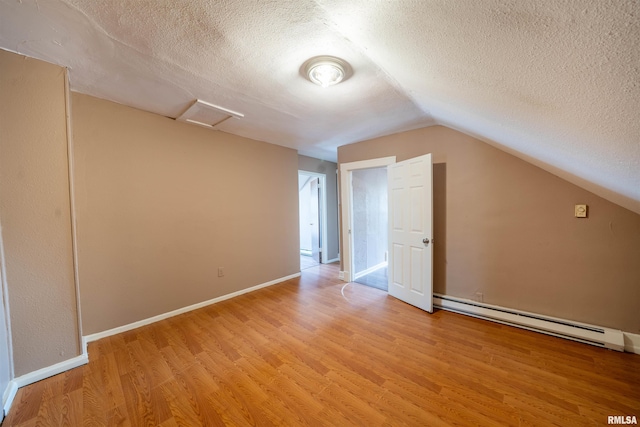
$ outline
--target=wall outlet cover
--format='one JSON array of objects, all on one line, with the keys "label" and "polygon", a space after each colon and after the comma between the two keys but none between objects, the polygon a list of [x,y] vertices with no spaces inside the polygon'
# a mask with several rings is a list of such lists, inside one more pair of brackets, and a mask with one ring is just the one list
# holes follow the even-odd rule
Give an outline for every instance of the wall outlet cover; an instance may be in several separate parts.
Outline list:
[{"label": "wall outlet cover", "polygon": [[587,210],[588,208],[586,204],[576,204],[575,207],[575,217],[580,218],[586,218],[587,216]]}]

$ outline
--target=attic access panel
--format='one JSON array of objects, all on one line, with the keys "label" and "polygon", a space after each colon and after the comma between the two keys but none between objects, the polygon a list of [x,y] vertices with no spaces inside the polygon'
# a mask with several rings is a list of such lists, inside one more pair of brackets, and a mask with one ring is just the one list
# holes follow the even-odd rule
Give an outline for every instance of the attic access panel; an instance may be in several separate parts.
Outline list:
[{"label": "attic access panel", "polygon": [[175,119],[176,120],[194,124],[209,128],[214,128],[228,119],[232,117],[239,118],[244,118],[243,114],[197,99],[182,114]]}]

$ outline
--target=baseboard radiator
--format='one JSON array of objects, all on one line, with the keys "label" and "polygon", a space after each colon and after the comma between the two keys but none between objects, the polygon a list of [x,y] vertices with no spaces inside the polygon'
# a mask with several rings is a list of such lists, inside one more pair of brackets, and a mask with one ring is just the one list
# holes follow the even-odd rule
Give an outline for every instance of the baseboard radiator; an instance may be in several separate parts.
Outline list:
[{"label": "baseboard radiator", "polygon": [[491,305],[480,302],[438,294],[434,294],[433,298],[434,306],[445,310],[516,327],[576,341],[618,351],[624,351],[624,337],[622,331],[539,315],[535,314]]}]

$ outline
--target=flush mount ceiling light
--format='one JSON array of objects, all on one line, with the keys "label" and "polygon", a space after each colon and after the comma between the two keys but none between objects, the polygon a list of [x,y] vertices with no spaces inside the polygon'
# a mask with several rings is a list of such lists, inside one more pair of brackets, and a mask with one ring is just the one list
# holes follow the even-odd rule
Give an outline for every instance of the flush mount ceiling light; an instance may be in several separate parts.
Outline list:
[{"label": "flush mount ceiling light", "polygon": [[324,87],[328,87],[339,83],[349,78],[352,74],[352,70],[349,64],[345,61],[339,58],[331,56],[318,56],[309,59],[301,66],[301,72],[305,78],[318,85]]}]

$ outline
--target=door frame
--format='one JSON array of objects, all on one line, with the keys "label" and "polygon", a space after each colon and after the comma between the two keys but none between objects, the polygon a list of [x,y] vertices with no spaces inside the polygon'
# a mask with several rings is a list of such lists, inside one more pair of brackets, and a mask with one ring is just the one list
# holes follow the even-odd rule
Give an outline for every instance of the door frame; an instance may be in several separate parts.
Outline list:
[{"label": "door frame", "polygon": [[[326,264],[328,260],[327,229],[327,209],[326,186],[326,174],[306,171],[302,170],[298,170],[298,175],[301,175],[319,179],[319,192],[320,196],[319,205],[319,224],[320,228],[319,233],[321,244],[320,242],[321,263]],[[298,217],[300,223],[300,211]]]},{"label": "door frame", "polygon": [[353,262],[354,258],[353,253],[353,237],[351,231],[353,228],[352,222],[353,214],[352,173],[354,170],[384,167],[396,163],[396,156],[387,157],[340,164],[340,184],[341,222],[343,247],[342,254],[343,258],[341,275],[343,280],[347,282],[353,281]]}]

